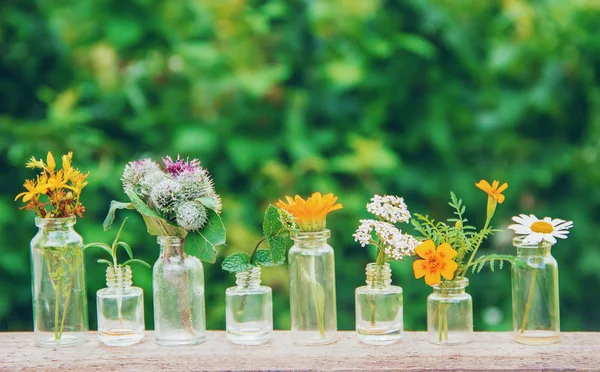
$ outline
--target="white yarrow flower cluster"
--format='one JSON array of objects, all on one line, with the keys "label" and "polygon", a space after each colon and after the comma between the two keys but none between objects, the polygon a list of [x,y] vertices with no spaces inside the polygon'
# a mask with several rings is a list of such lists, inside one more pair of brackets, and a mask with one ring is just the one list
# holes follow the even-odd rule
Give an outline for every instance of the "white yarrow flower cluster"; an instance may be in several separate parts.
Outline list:
[{"label": "white yarrow flower cluster", "polygon": [[[367,205],[367,211],[380,218],[382,220],[368,219],[362,219],[353,237],[360,245],[364,247],[369,244],[375,244],[379,249],[383,249],[387,258],[395,260],[403,260],[404,257],[415,255],[415,250],[419,243],[412,235],[404,233],[393,224],[400,222],[408,223],[411,217],[403,198],[390,195],[375,195]],[[374,239],[373,232],[376,234]]]},{"label": "white yarrow flower cluster", "polygon": [[404,233],[392,224],[387,222],[369,219],[360,220],[360,224],[353,237],[363,247],[369,244],[375,243],[372,234],[373,230],[378,238],[377,244],[381,246],[385,251],[386,256],[395,260],[401,260],[405,257],[414,255],[416,246],[420,243],[414,237],[408,234]]},{"label": "white yarrow flower cluster", "polygon": [[389,223],[396,223],[401,222],[405,223],[409,221],[411,217],[403,198],[391,195],[386,195],[382,196],[378,195],[374,195],[370,203],[367,204],[367,211]]}]

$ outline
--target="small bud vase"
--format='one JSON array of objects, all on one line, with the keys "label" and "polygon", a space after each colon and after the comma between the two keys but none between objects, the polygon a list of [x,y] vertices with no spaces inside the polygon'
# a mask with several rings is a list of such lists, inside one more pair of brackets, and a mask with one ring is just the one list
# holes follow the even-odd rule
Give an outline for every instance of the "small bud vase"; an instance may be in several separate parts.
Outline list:
[{"label": "small bud vase", "polygon": [[468,278],[457,278],[451,281],[444,281],[439,284],[432,285],[433,293],[429,295],[427,301],[428,339],[431,343],[443,345],[462,344],[470,343],[473,338],[473,330],[472,297],[465,290],[469,283]]},{"label": "small bud vase", "polygon": [[356,320],[356,331],[359,339],[366,344],[382,345],[391,344],[400,340],[403,335],[403,303],[402,288],[391,284],[391,269],[389,264],[378,265],[374,263],[369,263],[366,268],[366,286],[356,287],[355,296]]},{"label": "small bud vase", "polygon": [[289,252],[290,294],[291,329],[293,343],[308,345],[334,343],[337,339],[337,328],[335,278],[334,253],[333,248],[326,242],[330,235],[329,229],[319,232],[300,232],[293,236],[294,243]]},{"label": "small bud vase", "polygon": [[236,282],[237,286],[226,289],[226,336],[232,343],[243,345],[259,345],[268,342],[271,337],[273,329],[272,291],[270,287],[265,286],[261,286],[261,267],[254,267],[247,271],[236,274]]},{"label": "small bud vase", "polygon": [[512,241],[517,250],[517,259],[511,270],[513,319],[513,325],[515,341],[525,344],[536,345],[551,344],[559,341],[560,337],[559,295],[558,282],[558,263],[551,254],[552,243],[544,241],[538,244],[532,244],[524,243],[522,237],[517,237]]},{"label": "small bud vase", "polygon": [[159,236],[158,240],[161,250],[160,256],[154,265],[153,272],[154,322],[156,340],[159,345],[170,346],[199,344],[205,340],[206,327],[205,314],[204,283],[203,267],[201,261],[193,256],[189,256],[184,253],[184,242],[182,238],[171,236]]},{"label": "small bud vase", "polygon": [[135,344],[143,339],[145,330],[144,313],[143,292],[141,288],[132,286],[132,271],[130,267],[118,265],[117,267],[108,266],[106,272],[106,282],[107,288],[101,289],[97,292],[97,305],[98,337],[105,345],[112,346],[127,346]]},{"label": "small bud vase", "polygon": [[75,216],[66,218],[36,218],[35,223],[39,230],[31,242],[31,254],[34,331],[34,341],[37,346],[46,347],[63,347],[79,345],[85,342],[88,329],[87,298],[84,267],[82,237],[74,230]]}]

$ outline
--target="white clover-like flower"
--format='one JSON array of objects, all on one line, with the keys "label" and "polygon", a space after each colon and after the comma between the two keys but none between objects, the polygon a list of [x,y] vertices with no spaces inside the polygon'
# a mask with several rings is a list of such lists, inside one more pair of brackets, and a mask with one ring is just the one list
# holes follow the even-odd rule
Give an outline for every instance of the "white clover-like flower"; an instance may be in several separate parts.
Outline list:
[{"label": "white clover-like flower", "polygon": [[573,222],[560,219],[553,219],[550,217],[546,217],[541,220],[532,214],[529,215],[521,214],[519,216],[515,216],[511,219],[518,223],[511,225],[507,228],[514,230],[516,234],[525,236],[523,240],[524,243],[539,243],[544,240],[552,244],[557,242],[556,238],[566,239],[569,232],[568,230],[573,227]]},{"label": "white clover-like flower", "polygon": [[156,175],[160,173],[163,178],[164,175],[159,166],[159,165],[150,159],[141,159],[143,160],[134,161],[127,164],[124,170],[122,178],[122,183],[125,190],[131,190],[138,191],[142,189],[150,190],[142,186],[143,179],[147,177],[150,173]]},{"label": "white clover-like flower", "polygon": [[405,257],[414,255],[416,246],[420,243],[414,237],[408,234],[404,233],[392,224],[387,222],[368,219],[360,220],[360,225],[353,236],[355,240],[360,243],[363,247],[371,243],[375,243],[372,234],[373,230],[378,238],[378,243],[384,250],[387,257],[396,260],[401,260]]},{"label": "white clover-like flower", "polygon": [[402,222],[406,223],[410,220],[411,216],[405,203],[403,198],[391,195],[386,195],[382,196],[378,195],[374,195],[370,203],[367,204],[367,211],[380,218],[390,223],[395,223]]},{"label": "white clover-like flower", "polygon": [[178,196],[180,189],[180,184],[172,179],[164,178],[163,180],[153,186],[149,195],[151,201],[158,211],[164,215],[174,214],[175,210],[175,207],[178,201]]},{"label": "white clover-like flower", "polygon": [[206,208],[202,204],[190,201],[179,204],[176,209],[176,219],[179,226],[184,229],[189,231],[201,229],[206,223],[208,219]]}]

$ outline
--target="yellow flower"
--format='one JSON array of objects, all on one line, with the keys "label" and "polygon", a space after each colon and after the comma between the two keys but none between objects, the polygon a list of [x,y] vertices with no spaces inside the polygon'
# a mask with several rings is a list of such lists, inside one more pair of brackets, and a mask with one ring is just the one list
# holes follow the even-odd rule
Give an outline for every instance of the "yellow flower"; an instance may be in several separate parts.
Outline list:
[{"label": "yellow flower", "polygon": [[413,269],[416,280],[424,276],[427,285],[439,284],[441,280],[441,276],[448,280],[452,280],[455,272],[459,264],[452,260],[458,253],[448,243],[444,243],[439,246],[437,250],[432,240],[426,240],[414,249],[423,260],[416,260],[413,264]]},{"label": "yellow flower", "polygon": [[289,212],[295,219],[301,231],[308,232],[315,232],[324,230],[326,226],[326,216],[331,212],[337,210],[342,209],[342,204],[335,204],[338,198],[331,193],[324,195],[318,192],[314,192],[306,201],[297,194],[293,199],[286,195],[287,204],[279,199],[277,206]]},{"label": "yellow flower", "polygon": [[[24,186],[28,191],[20,193],[15,197],[15,201],[22,197],[24,199],[21,201],[26,202],[38,196],[38,195],[47,193],[48,185],[44,183],[40,183],[36,184],[33,180],[25,180]],[[39,182],[39,177],[38,180]]]},{"label": "yellow flower", "polygon": [[33,156],[32,156],[29,161],[30,162],[26,163],[26,168],[30,168],[33,169],[38,168],[42,169],[44,168],[44,164],[42,160],[38,160]]},{"label": "yellow flower", "polygon": [[508,184],[506,182],[501,185],[498,180],[494,180],[491,186],[486,180],[482,180],[474,185],[488,194],[487,213],[487,218],[489,221],[495,212],[496,207],[498,203],[501,204],[505,201],[505,196],[501,193],[508,188]]},{"label": "yellow flower", "polygon": [[47,155],[47,159],[46,163],[47,169],[50,173],[54,172],[56,165],[54,158],[51,152],[49,151]]}]

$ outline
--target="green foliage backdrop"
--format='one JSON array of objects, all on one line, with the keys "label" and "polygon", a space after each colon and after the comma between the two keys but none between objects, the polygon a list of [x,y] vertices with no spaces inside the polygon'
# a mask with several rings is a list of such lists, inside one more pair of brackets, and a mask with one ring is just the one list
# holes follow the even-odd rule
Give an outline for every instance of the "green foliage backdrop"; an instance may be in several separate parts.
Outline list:
[{"label": "green foliage backdrop", "polygon": [[[505,229],[514,213],[533,213],[574,220],[575,226],[569,239],[558,244],[553,251],[559,262],[563,330],[600,330],[598,223],[600,219],[600,40],[600,4],[595,0],[489,0],[231,0],[131,1],[3,0],[0,11],[0,330],[31,330],[29,241],[36,232],[32,215],[19,210],[13,199],[32,172],[23,168],[28,157],[74,150],[76,165],[92,173],[82,199],[89,212],[75,226],[86,242],[112,240],[117,229],[104,233],[100,227],[111,199],[124,199],[119,179],[126,161],[169,154],[198,157],[211,172],[224,201],[223,217],[228,230],[228,243],[216,265],[206,265],[208,329],[224,329],[224,291],[234,279],[219,269],[223,254],[251,249],[259,238],[264,209],[283,195],[318,191],[338,194],[345,208],[329,217],[336,257],[339,329],[354,328],[354,288],[364,283],[364,265],[373,259],[373,252],[356,245],[351,236],[372,193],[386,193],[404,196],[411,210],[443,218],[450,213],[446,203],[451,189],[466,201],[468,217],[481,226],[485,217],[485,195],[473,186],[480,178],[508,181],[507,201],[498,208],[494,226]],[[506,269],[476,276],[468,290],[473,294],[476,330],[509,330],[511,322],[510,272]],[[425,300],[430,288],[412,277],[410,262],[394,264],[394,282],[405,289],[405,329],[425,329]],[[286,267],[265,269],[263,282],[275,289],[275,328],[289,328]],[[131,215],[124,237],[134,248],[137,257],[154,262],[159,248],[137,215]],[[95,328],[95,292],[104,285],[103,267],[95,263],[99,252],[88,252],[86,263],[91,328]],[[152,329],[151,271],[136,266],[133,281],[145,291],[147,326]],[[492,238],[480,252],[513,253],[510,233],[504,232]]]}]

